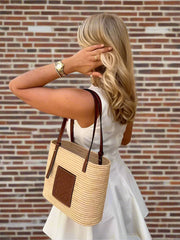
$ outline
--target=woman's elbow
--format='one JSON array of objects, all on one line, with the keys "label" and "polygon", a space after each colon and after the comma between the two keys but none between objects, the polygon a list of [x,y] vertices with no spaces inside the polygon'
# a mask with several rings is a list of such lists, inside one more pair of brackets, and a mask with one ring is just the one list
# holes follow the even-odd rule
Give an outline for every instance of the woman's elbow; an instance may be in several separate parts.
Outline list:
[{"label": "woman's elbow", "polygon": [[9,89],[12,93],[13,91],[13,86],[12,81],[10,81],[9,85]]},{"label": "woman's elbow", "polygon": [[13,81],[12,79],[9,83],[9,88],[12,93],[14,91],[14,87],[13,84],[14,86]]},{"label": "woman's elbow", "polygon": [[9,82],[9,87],[10,91],[14,93],[16,96],[17,94],[19,89],[17,88],[15,84],[14,79]]}]

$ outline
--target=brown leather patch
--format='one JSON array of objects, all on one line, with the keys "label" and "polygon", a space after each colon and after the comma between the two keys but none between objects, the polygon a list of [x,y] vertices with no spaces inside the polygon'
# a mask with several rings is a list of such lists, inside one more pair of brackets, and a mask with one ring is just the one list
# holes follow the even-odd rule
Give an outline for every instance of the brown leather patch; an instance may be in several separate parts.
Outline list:
[{"label": "brown leather patch", "polygon": [[60,166],[58,166],[56,173],[56,174],[53,187],[53,191],[52,193],[54,197],[64,204],[69,207],[71,206],[71,202],[74,188],[74,185],[76,180],[76,176],[70,172]]}]

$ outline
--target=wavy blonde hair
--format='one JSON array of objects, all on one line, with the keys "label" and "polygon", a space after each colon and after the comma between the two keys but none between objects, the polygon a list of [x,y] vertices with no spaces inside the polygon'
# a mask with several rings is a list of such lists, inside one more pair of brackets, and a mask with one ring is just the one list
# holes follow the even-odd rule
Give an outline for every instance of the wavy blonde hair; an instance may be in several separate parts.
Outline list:
[{"label": "wavy blonde hair", "polygon": [[137,102],[136,97],[135,83],[134,76],[133,67],[133,63],[130,44],[127,30],[125,25],[121,18],[115,15],[111,14],[100,14],[96,15],[93,15],[85,20],[78,30],[78,42],[81,47],[86,47],[91,45],[102,44],[106,46],[110,46],[114,49],[109,52],[101,54],[100,57],[103,65],[95,70],[102,73],[102,79],[92,77],[93,84],[103,89],[105,93],[106,97],[108,101],[115,121],[118,121],[123,124],[133,121],[135,115]]}]

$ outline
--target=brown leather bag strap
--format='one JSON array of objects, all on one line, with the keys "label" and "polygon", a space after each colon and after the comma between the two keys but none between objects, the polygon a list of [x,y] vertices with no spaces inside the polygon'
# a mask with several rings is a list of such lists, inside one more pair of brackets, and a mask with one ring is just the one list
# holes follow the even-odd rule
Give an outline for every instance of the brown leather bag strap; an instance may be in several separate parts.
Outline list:
[{"label": "brown leather bag strap", "polygon": [[61,141],[64,130],[66,125],[67,119],[68,118],[64,118],[62,124],[59,134],[57,139],[55,148],[53,154],[49,168],[46,175],[46,178],[50,178],[49,177],[53,168],[57,153],[58,149],[61,144]]},{"label": "brown leather bag strap", "polygon": [[100,123],[100,146],[98,154],[99,158],[99,165],[102,165],[102,157],[104,153],[103,152],[103,141],[102,124],[102,106],[101,101],[97,93],[89,89],[84,89],[90,92],[93,96],[95,104],[95,113],[94,126],[93,131],[92,138],[89,150],[86,158],[84,163],[82,171],[85,172],[86,172],[87,167],[89,159],[90,154],[92,147],[95,134],[97,118],[98,118],[98,113],[99,111]]},{"label": "brown leather bag strap", "polygon": [[98,105],[99,112],[100,122],[100,146],[98,154],[99,156],[99,165],[103,164],[102,163],[102,156],[104,155],[103,148],[103,137],[102,122],[102,107],[101,100],[98,94],[95,94],[97,93],[91,90],[89,88],[88,91],[90,90],[91,92],[96,98]]},{"label": "brown leather bag strap", "polygon": [[74,119],[71,119],[70,122],[70,136],[71,142],[74,142]]}]

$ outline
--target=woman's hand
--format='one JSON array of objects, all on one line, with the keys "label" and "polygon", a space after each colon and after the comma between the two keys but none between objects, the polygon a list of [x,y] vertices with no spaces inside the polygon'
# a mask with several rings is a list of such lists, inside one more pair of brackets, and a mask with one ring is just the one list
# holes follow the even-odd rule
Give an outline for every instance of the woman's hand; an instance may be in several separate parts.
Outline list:
[{"label": "woman's hand", "polygon": [[71,57],[66,59],[64,59],[61,61],[65,64],[64,71],[67,74],[74,72],[79,72],[83,74],[90,75],[97,75],[100,73],[97,73],[93,70],[102,65],[101,58],[101,54],[104,53],[111,51],[113,49],[110,47],[104,47],[104,45],[92,45],[94,46],[87,47],[82,49]]}]

